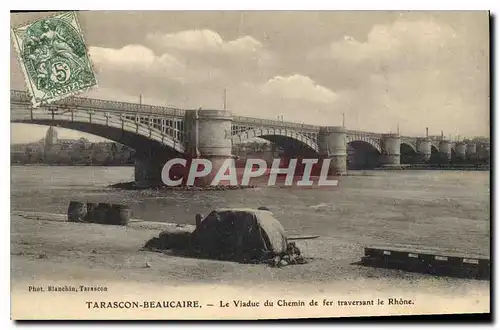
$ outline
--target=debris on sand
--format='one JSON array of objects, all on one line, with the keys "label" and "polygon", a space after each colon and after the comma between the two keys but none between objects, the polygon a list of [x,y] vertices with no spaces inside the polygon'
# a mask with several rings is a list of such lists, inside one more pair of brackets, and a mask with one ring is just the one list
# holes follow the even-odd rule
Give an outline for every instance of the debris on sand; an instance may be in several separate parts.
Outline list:
[{"label": "debris on sand", "polygon": [[144,247],[151,250],[170,250],[180,252],[186,255],[211,259],[233,261],[244,263],[265,263],[277,267],[281,267],[291,264],[302,264],[306,262],[294,242],[288,242],[282,225],[273,216],[271,212],[263,210],[247,209],[220,209],[211,212],[206,218],[201,221],[193,232],[185,231],[163,232],[157,237],[150,239]]},{"label": "debris on sand", "polygon": [[287,245],[287,249],[285,253],[278,255],[274,256],[272,259],[268,259],[267,262],[270,266],[277,267],[283,267],[288,265],[299,264],[304,264],[308,262],[301,256],[301,251],[296,246],[294,242],[288,242]]},{"label": "debris on sand", "polygon": [[131,218],[131,211],[128,206],[119,204],[98,203],[75,201],[70,201],[67,213],[67,218],[69,222],[88,223],[93,223],[126,226]]},{"label": "debris on sand", "polygon": [[189,250],[191,243],[191,238],[192,234],[189,232],[175,231],[177,232],[166,231],[162,231],[158,237],[155,237],[147,241],[144,248],[148,249],[165,250]]},{"label": "debris on sand", "polygon": [[222,185],[196,186],[188,185],[172,186],[168,186],[160,184],[153,186],[141,186],[132,181],[133,182],[125,182],[113,184],[108,186],[110,188],[120,189],[127,190],[144,190],[167,191],[213,191],[236,190],[252,188],[257,187],[253,185]]},{"label": "debris on sand", "polygon": [[324,208],[329,206],[328,204],[322,203],[321,204],[313,205],[309,206],[309,208],[314,209],[319,209]]}]

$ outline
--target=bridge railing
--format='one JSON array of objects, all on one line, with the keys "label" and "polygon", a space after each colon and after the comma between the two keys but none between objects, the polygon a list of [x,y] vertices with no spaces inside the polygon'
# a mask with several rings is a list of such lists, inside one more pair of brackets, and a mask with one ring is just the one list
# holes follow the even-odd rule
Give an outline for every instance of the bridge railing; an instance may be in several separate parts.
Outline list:
[{"label": "bridge railing", "polygon": [[[135,114],[140,113],[147,115],[166,115],[174,117],[184,117],[186,110],[177,108],[150,105],[126,102],[111,101],[105,100],[82,97],[68,97],[45,106],[46,107],[59,107],[67,109],[71,107],[104,111],[126,113],[126,112]],[[238,124],[252,126],[277,127],[288,128],[299,131],[318,132],[320,127],[315,125],[304,124],[275,120],[263,119],[241,116],[233,116],[233,125]],[[31,98],[28,92],[17,90],[10,90],[11,101],[16,101],[24,103],[31,103]],[[382,133],[351,130],[347,130],[347,134],[354,135],[363,135],[367,136],[380,137]],[[402,136],[401,138],[413,139],[416,137]]]},{"label": "bridge railing", "polygon": [[[168,125],[162,126],[150,121],[144,121],[140,118],[135,118],[131,116],[104,111],[95,113],[79,110],[53,113],[37,108],[32,108],[20,107],[19,110],[12,113],[10,118],[11,122],[48,122],[53,121],[86,123],[117,128],[145,136],[162,142],[166,141],[165,136],[172,140],[172,147],[177,148],[176,150],[180,151],[184,144],[185,136],[184,132]],[[63,123],[62,127],[65,127]]]},{"label": "bridge railing", "polygon": [[233,124],[240,124],[249,125],[262,126],[279,127],[290,128],[298,130],[302,130],[315,131],[319,130],[319,126],[304,124],[280,121],[276,120],[262,119],[249,117],[239,116],[233,116]]},{"label": "bridge railing", "polygon": [[[386,133],[375,132],[371,132],[355,130],[347,130],[347,134],[352,135],[361,135],[375,137],[379,138],[381,136]],[[406,136],[400,135],[400,139],[414,139],[417,137]]]},{"label": "bridge railing", "polygon": [[[99,110],[123,112],[128,112],[149,114],[168,115],[179,117],[183,117],[186,110],[175,108],[141,104],[126,102],[112,101],[97,99],[82,97],[68,97],[52,103],[45,107],[56,107],[58,106],[66,108],[71,107],[85,108]],[[28,92],[16,90],[10,90],[11,101],[31,102],[31,98]]]},{"label": "bridge railing", "polygon": [[357,135],[374,136],[380,136],[381,134],[382,133],[370,132],[354,130],[346,130],[346,133],[350,135]]}]

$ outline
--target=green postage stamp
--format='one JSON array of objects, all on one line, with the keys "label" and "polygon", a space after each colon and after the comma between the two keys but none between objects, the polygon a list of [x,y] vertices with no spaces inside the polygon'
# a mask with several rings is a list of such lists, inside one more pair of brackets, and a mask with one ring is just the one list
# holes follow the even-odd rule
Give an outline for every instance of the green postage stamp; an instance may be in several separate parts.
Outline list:
[{"label": "green postage stamp", "polygon": [[27,86],[32,98],[32,102],[34,107],[50,103],[88,89],[97,84],[96,76],[89,57],[82,30],[75,12],[67,12],[31,22],[23,26],[12,29],[13,38]]}]

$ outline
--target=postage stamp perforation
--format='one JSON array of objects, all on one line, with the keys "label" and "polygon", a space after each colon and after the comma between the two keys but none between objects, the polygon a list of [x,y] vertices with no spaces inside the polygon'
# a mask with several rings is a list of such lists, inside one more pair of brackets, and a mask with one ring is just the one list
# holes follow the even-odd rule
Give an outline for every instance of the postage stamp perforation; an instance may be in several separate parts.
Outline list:
[{"label": "postage stamp perforation", "polygon": [[89,50],[85,40],[83,30],[79,22],[77,12],[72,11],[68,12],[61,12],[26,23],[11,29],[13,41],[31,100],[33,108],[44,105],[89,91],[93,87],[97,86],[96,72],[89,54]]}]

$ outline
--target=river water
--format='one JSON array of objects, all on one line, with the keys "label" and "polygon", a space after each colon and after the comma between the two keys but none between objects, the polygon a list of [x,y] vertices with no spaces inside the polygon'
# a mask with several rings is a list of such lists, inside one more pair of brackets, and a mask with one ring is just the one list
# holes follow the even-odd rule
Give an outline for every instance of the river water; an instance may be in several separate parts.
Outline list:
[{"label": "river water", "polygon": [[490,172],[458,171],[372,171],[354,172],[349,176],[341,177],[339,186],[328,190],[266,187],[252,189],[223,191],[127,191],[106,187],[111,184],[133,180],[133,167],[109,167],[13,166],[11,170],[11,209],[16,210],[65,213],[70,200],[128,204],[132,209],[133,217],[153,221],[193,224],[195,213],[207,214],[211,209],[219,207],[269,207],[290,234],[314,234],[331,237],[348,242],[371,243],[405,243],[482,253],[489,253],[490,237]]}]

